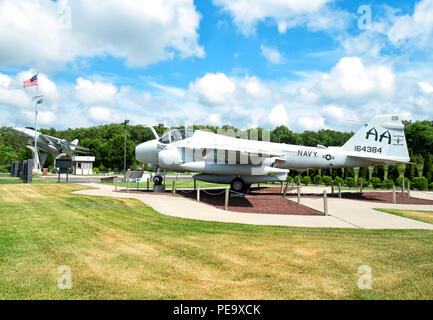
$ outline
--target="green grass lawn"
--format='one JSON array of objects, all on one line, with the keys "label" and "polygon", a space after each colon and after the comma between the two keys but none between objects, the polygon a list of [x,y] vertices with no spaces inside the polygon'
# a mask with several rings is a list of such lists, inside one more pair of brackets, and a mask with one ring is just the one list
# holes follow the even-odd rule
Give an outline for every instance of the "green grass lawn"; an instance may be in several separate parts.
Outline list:
[{"label": "green grass lawn", "polygon": [[[244,225],[197,221],[164,216],[136,200],[105,198],[75,195],[70,192],[84,187],[68,184],[46,184],[34,185],[2,184],[0,188],[0,299],[431,299],[433,295],[433,231],[409,230],[382,231],[376,230],[296,228]],[[370,265],[373,277],[372,290],[359,290],[358,285],[358,268],[362,265]],[[61,290],[57,287],[59,266],[71,267],[73,289]]]},{"label": "green grass lawn", "polygon": [[404,217],[418,220],[424,222],[433,224],[433,212],[431,211],[411,210],[404,210],[384,209],[376,209],[376,210],[385,212],[397,215]]}]

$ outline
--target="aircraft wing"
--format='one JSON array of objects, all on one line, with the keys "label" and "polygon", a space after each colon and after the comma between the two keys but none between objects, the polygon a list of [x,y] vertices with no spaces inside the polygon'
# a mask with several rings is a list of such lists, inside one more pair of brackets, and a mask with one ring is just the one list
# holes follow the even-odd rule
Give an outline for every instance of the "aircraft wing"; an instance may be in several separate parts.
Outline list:
[{"label": "aircraft wing", "polygon": [[412,163],[405,161],[405,159],[401,159],[397,157],[392,158],[384,156],[375,156],[361,155],[358,153],[354,153],[350,154],[350,152],[347,156],[352,158],[361,159],[367,160],[374,163],[378,165],[381,164],[397,164],[401,163],[410,164]]},{"label": "aircraft wing", "polygon": [[56,145],[57,144],[59,139],[53,137],[47,136],[43,134],[40,133],[38,137],[45,143],[48,144]]}]

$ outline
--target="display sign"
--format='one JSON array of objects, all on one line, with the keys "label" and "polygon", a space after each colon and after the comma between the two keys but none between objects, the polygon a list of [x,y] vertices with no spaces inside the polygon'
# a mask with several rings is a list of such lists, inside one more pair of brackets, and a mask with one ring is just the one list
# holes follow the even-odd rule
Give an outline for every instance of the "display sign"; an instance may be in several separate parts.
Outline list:
[{"label": "display sign", "polygon": [[63,171],[66,169],[68,169],[72,168],[72,160],[70,159],[57,159],[56,162],[56,168],[62,169],[60,170]]}]

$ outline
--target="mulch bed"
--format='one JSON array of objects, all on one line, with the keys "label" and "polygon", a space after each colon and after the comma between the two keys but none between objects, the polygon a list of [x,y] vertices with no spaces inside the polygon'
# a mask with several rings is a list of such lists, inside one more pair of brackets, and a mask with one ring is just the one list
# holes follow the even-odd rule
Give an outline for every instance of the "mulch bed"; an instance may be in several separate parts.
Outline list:
[{"label": "mulch bed", "polygon": [[[303,205],[299,205],[295,202],[282,198],[280,192],[282,187],[265,187],[261,188],[253,188],[248,196],[240,197],[230,197],[229,202],[229,210],[234,212],[268,214],[295,215],[323,215],[323,213]],[[365,201],[380,203],[392,203],[392,192],[342,192],[342,198],[345,199]],[[200,197],[201,202],[211,205],[220,209],[224,209],[225,193],[221,190],[206,190],[206,192],[202,190]],[[397,204],[429,205],[433,205],[433,201],[424,199],[414,198],[409,198],[406,193],[397,192],[396,195]],[[177,196],[181,196],[195,201],[197,196],[195,191],[190,191],[184,192],[177,190]],[[131,189],[130,193],[144,193],[158,195],[172,195],[169,190],[164,193],[155,193],[144,190],[138,190]],[[323,194],[309,194],[301,193],[301,197],[321,198]],[[297,193],[287,193],[286,197],[291,198],[297,198]],[[328,198],[338,198],[338,192],[332,194],[328,194]],[[294,189],[288,188],[287,192]],[[127,192],[123,189],[121,192]]]},{"label": "mulch bed", "polygon": [[[356,192],[342,192],[342,199],[346,199],[364,201],[380,203],[387,203],[392,204],[392,192],[362,192],[364,193]],[[433,205],[433,200],[422,199],[413,197],[409,198],[407,193],[396,192],[396,203],[399,204],[427,205]],[[304,197],[320,198],[323,196],[320,194],[306,194],[302,193],[301,196]],[[333,194],[328,194],[328,198],[338,198],[338,191]],[[287,197],[296,197],[296,194],[287,194]]]},{"label": "mulch bed", "polygon": [[[290,215],[323,215],[323,213],[310,208],[303,205],[299,205],[295,202],[282,198],[280,193],[281,189],[280,187],[270,187],[268,188],[256,188],[251,191],[251,194],[243,197],[230,197],[229,202],[229,211],[245,213],[271,214]],[[206,190],[209,194],[206,193],[202,190],[200,194],[200,201],[202,202],[220,209],[224,209],[225,194],[224,194],[223,190]],[[196,191],[192,192],[184,193],[178,190],[177,192],[177,196],[181,196],[195,201],[197,196]],[[167,195],[171,194],[170,190],[165,193],[156,193],[139,190],[139,191],[131,189],[130,193],[141,193],[145,192],[149,194],[163,194]],[[123,190],[119,192],[125,192]]]}]

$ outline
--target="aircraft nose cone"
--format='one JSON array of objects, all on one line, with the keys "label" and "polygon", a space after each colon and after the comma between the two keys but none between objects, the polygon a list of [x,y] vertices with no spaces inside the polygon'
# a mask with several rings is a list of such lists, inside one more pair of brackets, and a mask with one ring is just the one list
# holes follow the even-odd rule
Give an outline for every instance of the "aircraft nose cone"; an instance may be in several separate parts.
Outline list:
[{"label": "aircraft nose cone", "polygon": [[148,141],[137,146],[134,150],[134,155],[136,160],[140,162],[147,163],[151,163],[156,164],[157,159],[157,155],[156,144],[154,141]]}]

